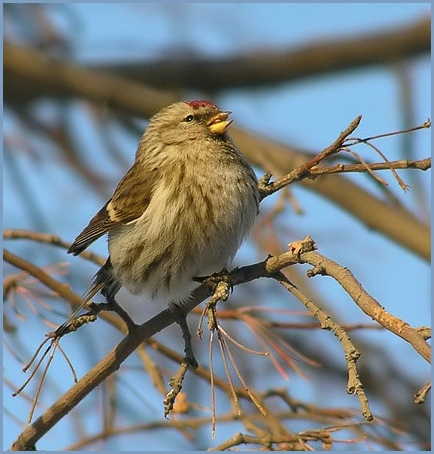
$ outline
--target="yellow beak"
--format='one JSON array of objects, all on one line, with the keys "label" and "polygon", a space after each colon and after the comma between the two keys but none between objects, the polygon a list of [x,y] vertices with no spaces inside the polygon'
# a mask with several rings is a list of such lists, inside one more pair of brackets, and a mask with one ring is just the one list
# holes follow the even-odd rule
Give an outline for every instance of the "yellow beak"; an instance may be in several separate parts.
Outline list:
[{"label": "yellow beak", "polygon": [[221,135],[224,133],[233,120],[227,120],[227,119],[231,113],[231,112],[227,111],[229,112],[221,112],[212,118],[207,124],[208,127],[211,133]]}]

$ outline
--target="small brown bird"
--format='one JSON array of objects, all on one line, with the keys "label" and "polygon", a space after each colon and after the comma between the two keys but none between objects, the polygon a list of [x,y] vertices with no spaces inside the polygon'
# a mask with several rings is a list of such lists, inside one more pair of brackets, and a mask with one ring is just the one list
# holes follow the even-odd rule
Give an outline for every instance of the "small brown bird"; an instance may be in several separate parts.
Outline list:
[{"label": "small brown bird", "polygon": [[100,290],[109,303],[123,285],[133,294],[146,294],[152,297],[165,298],[168,303],[185,301],[197,285],[193,278],[219,272],[230,264],[243,239],[251,229],[258,213],[259,199],[257,180],[253,170],[228,135],[227,130],[232,121],[228,118],[231,112],[222,111],[211,101],[177,102],[163,109],[151,118],[147,128],[140,141],[133,165],[119,183],[112,197],[92,219],[70,247],[68,253],[78,255],[102,235],[108,233],[109,258],[96,274],[88,291],[84,296],[82,308]]}]

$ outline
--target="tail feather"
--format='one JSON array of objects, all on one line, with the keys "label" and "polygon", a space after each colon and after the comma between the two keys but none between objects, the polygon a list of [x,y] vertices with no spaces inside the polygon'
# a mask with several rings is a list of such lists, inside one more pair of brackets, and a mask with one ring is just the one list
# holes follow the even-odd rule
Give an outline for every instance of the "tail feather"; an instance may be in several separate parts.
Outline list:
[{"label": "tail feather", "polygon": [[118,290],[120,289],[121,285],[115,278],[112,273],[112,266],[109,257],[103,266],[98,271],[95,275],[88,289],[83,296],[81,304],[78,307],[69,317],[67,321],[60,325],[56,331],[57,335],[61,335],[80,311],[87,305],[96,294],[101,291],[104,296],[110,295],[114,297]]}]

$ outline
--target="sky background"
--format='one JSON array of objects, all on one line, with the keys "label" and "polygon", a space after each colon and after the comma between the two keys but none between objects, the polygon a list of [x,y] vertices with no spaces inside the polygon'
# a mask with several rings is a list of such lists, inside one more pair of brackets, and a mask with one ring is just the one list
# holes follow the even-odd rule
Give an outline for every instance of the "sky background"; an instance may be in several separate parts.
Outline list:
[{"label": "sky background", "polygon": [[[60,4],[52,8],[53,20],[72,38],[73,59],[83,63],[124,59],[157,58],[174,50],[211,56],[223,56],[250,50],[296,46],[316,40],[377,31],[409,23],[430,12],[429,3],[309,4],[84,4]],[[232,111],[236,124],[269,137],[314,151],[322,150],[359,114],[364,115],[356,136],[363,137],[400,129],[402,125],[398,83],[392,68],[371,68],[284,84],[272,89],[230,90],[218,97],[218,105]],[[351,269],[354,275],[384,307],[413,326],[427,325],[430,312],[430,265],[378,234],[367,229],[348,215],[316,195],[294,185],[293,191],[305,213],[300,217],[289,211],[290,220],[285,243],[311,235],[324,255]],[[88,188],[66,171],[52,149],[45,149],[45,153],[53,159],[34,162],[24,152],[14,160],[38,210],[39,217],[27,212],[15,180],[6,171],[4,175],[4,228],[19,228],[53,232],[70,242],[106,200],[88,196]],[[410,75],[415,90],[414,117],[417,125],[423,123],[431,114],[430,61],[426,57],[413,59]],[[421,386],[428,379],[429,370],[409,346],[390,334],[367,332],[368,341],[387,343],[398,365],[405,362],[409,376],[419,377]],[[71,101],[68,113],[79,142],[89,149],[89,161],[95,163],[104,153],[104,145],[91,131],[92,118],[84,116],[79,101]],[[80,377],[90,368],[89,362],[79,360],[84,348],[89,348],[99,358],[107,351],[107,343],[89,345],[87,337],[80,341],[65,339],[65,346],[77,365]],[[337,293],[334,310],[347,322],[367,321],[356,307]],[[38,443],[39,450],[71,444],[67,422],[62,422],[46,441]],[[30,353],[44,336],[45,330],[29,317],[26,322],[25,338],[19,339]],[[64,261],[82,268],[82,275],[90,278],[95,271],[95,267],[74,263],[74,259],[51,251],[34,257],[42,263]],[[25,421],[29,402],[12,398],[10,388],[4,386],[4,407]],[[20,371],[20,365],[5,350],[4,365],[6,376],[12,383],[21,384],[25,377]],[[114,129],[111,138],[124,147],[126,162],[132,162],[138,138],[128,137]],[[422,131],[412,136],[419,159],[430,155],[430,131]],[[4,417],[3,449],[7,449],[22,428],[9,417]],[[7,109],[4,113],[4,131],[9,137],[25,133],[17,118]],[[315,400],[320,397],[313,387],[293,376],[290,383],[305,400]],[[400,158],[400,139],[391,138],[381,141],[381,150],[391,160]],[[404,194],[390,174],[380,173],[388,181],[390,190],[412,205],[416,188]],[[315,279],[316,291],[333,299],[337,287],[325,279]],[[237,264],[249,264],[259,259],[247,242],[237,257]],[[59,372],[53,375],[68,376],[66,383],[53,381],[50,386],[66,389],[71,385],[65,366],[59,361],[53,364]],[[113,162],[104,163],[106,175],[116,181],[125,171]],[[149,445],[166,450],[164,437],[158,433],[146,435]],[[125,450],[126,437],[109,441],[108,450]],[[162,405],[158,400],[146,402],[154,418],[160,414]],[[430,172],[418,173],[417,184],[429,188]],[[217,430],[215,445],[225,439],[232,429],[223,427]],[[341,404],[358,408],[357,398],[343,394]],[[12,22],[4,24],[6,37],[20,36]],[[356,174],[351,179],[366,188],[373,188],[365,176]],[[49,106],[42,104],[37,108],[48,118],[57,112]],[[97,430],[98,420],[90,418],[83,421],[88,431]],[[270,305],[284,307],[283,293],[277,292]],[[100,241],[91,248],[98,253],[106,255],[106,242]],[[280,377],[275,375],[267,387],[289,385]],[[179,450],[189,450],[189,442],[179,437]],[[366,158],[375,159],[368,149],[358,149]],[[411,182],[411,171],[400,174],[406,182]],[[34,147],[45,147],[44,143],[35,138]],[[49,221],[52,212],[56,212],[56,223]],[[110,342],[117,342],[109,328]],[[294,302],[293,309],[302,309]],[[126,402],[135,397],[126,395]]]}]

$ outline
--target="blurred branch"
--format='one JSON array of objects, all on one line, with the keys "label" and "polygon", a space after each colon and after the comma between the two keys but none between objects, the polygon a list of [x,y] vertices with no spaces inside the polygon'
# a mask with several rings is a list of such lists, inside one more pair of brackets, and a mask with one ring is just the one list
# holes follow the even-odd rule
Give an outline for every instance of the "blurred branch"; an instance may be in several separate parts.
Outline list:
[{"label": "blurred branch", "polygon": [[166,93],[153,88],[100,71],[84,69],[64,61],[52,59],[42,52],[5,42],[3,50],[4,80],[4,99],[7,104],[16,105],[29,102],[39,97],[53,97],[62,98],[81,97],[106,107],[140,116],[149,116],[158,111],[163,106],[178,100],[174,94]]},{"label": "blurred branch", "polygon": [[[68,250],[72,243],[64,241],[57,235],[38,232],[29,230],[17,229],[7,229],[3,231],[3,239],[6,240],[22,240],[22,239],[34,241],[40,243],[48,244],[62,248]],[[106,259],[104,259],[99,255],[94,253],[89,250],[84,250],[80,255],[81,257],[93,262],[102,267]]]},{"label": "blurred branch", "polygon": [[[86,70],[64,62],[51,60],[39,52],[4,43],[4,94],[6,102],[16,102],[18,96],[28,100],[28,96],[79,96],[94,102],[134,115],[149,117],[164,106],[177,99],[175,95],[168,94],[125,79],[95,71]],[[376,230],[425,259],[430,261],[430,228],[419,220],[408,210],[401,206],[396,206],[378,198],[343,177],[336,176],[318,178],[314,181],[307,179],[302,180],[301,184],[337,204],[357,218],[371,229]],[[286,146],[272,140],[231,126],[231,134],[238,146],[252,163],[278,175],[302,165],[311,157],[311,153]]]},{"label": "blurred branch", "polygon": [[[137,64],[88,65],[87,69],[69,74],[71,67],[65,62],[52,60],[33,50],[27,49],[8,43],[4,43],[4,87],[5,99],[8,103],[29,100],[37,96],[50,95],[64,96],[91,91],[100,95],[94,100],[110,106],[116,105],[118,92],[111,87],[114,84],[125,99],[131,93],[130,103],[134,103],[134,93],[138,91],[148,95],[153,106],[139,108],[141,113],[145,111],[153,113],[174,100],[173,95],[166,95],[165,102],[161,98],[163,94],[150,87],[175,87],[179,89],[191,88],[215,91],[227,88],[240,88],[269,85],[310,76],[316,76],[358,67],[377,65],[383,65],[421,54],[429,55],[431,39],[430,31],[432,26],[428,15],[414,23],[391,30],[366,36],[344,37],[334,40],[324,40],[294,49],[279,51],[269,50],[234,56],[228,59],[208,59],[204,58],[192,59],[185,56],[176,60]],[[121,84],[122,78],[137,80],[140,84],[129,82],[130,88]],[[97,85],[93,74],[98,75],[98,80],[106,82]],[[48,67],[56,71],[47,71]],[[109,94],[105,94],[110,86]],[[152,101],[156,96],[159,100]],[[29,79],[35,83],[29,84]]]},{"label": "blurred branch", "polygon": [[[272,390],[265,397],[272,397],[277,396],[289,408],[282,411],[275,411],[276,417],[280,420],[305,420],[316,414],[316,422],[328,425],[332,424],[341,425],[357,435],[362,435],[369,440],[373,437],[368,432],[362,430],[366,423],[354,422],[354,411],[338,408],[331,410],[325,410],[314,405],[308,405],[300,401],[297,401],[286,395],[286,389],[279,391]],[[98,433],[91,435],[64,449],[68,451],[78,451],[87,448],[99,441],[103,441],[110,437],[132,433],[148,432],[161,429],[166,430],[171,428],[182,429],[198,429],[210,424],[210,417],[185,417],[181,420],[175,420],[155,421],[148,423],[139,424],[107,430],[102,430]],[[338,430],[320,430],[302,431],[296,434],[280,435],[268,434],[268,441],[263,430],[261,435],[251,436],[250,440],[261,445],[265,443],[267,450],[288,451],[313,450],[309,447],[308,442],[322,441],[327,438],[329,443],[351,443],[357,440],[341,440],[337,437],[333,438],[332,433]],[[217,421],[221,426],[225,423],[233,424],[234,418],[241,421],[247,426],[253,422],[259,426],[264,421],[260,416],[251,414],[239,416],[232,411],[217,417]],[[238,440],[238,435],[216,447],[208,449],[211,451],[220,450],[234,439]],[[394,449],[399,451],[399,443],[393,442]]]},{"label": "blurred branch", "polygon": [[13,266],[28,273],[52,290],[58,295],[73,306],[81,303],[81,298],[70,290],[69,286],[61,283],[52,278],[50,275],[37,266],[3,248],[3,260]]},{"label": "blurred branch", "polygon": [[104,70],[154,86],[164,88],[188,88],[206,90],[214,92],[225,89],[248,89],[275,85],[352,69],[374,66],[382,66],[404,59],[422,54],[429,56],[431,43],[431,23],[427,8],[426,16],[412,23],[381,32],[356,36],[343,36],[336,39],[323,39],[293,48],[276,51],[275,49],[259,50],[254,49],[228,58],[212,59],[187,55],[177,55],[169,59],[150,62],[105,64],[89,65],[93,69]]}]

